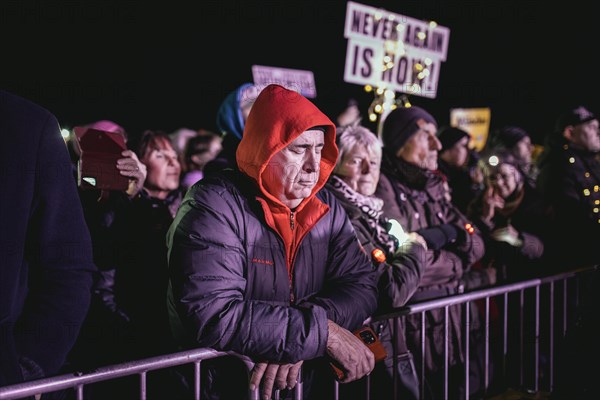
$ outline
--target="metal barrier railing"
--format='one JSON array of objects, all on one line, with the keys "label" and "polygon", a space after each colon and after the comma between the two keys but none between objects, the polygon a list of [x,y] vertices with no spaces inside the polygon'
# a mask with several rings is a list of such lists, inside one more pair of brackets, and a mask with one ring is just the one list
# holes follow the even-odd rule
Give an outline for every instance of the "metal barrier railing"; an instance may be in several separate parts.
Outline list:
[{"label": "metal barrier railing", "polygon": [[195,375],[194,390],[196,398],[200,398],[200,363],[204,360],[223,356],[229,353],[219,352],[211,349],[201,348],[182,352],[102,367],[90,372],[78,372],[26,382],[0,388],[0,399],[4,400],[15,399],[72,388],[76,391],[76,400],[83,400],[83,389],[84,385],[90,384],[137,374],[139,375],[140,399],[146,400],[146,375],[149,371],[193,363]]},{"label": "metal barrier railing", "polygon": [[[484,387],[488,388],[490,377],[488,367],[490,351],[490,299],[502,296],[503,304],[501,348],[502,360],[502,374],[506,375],[506,357],[508,350],[508,295],[517,293],[521,312],[519,317],[521,334],[519,353],[523,353],[524,294],[527,289],[534,289],[534,312],[533,319],[534,337],[533,350],[535,363],[533,373],[534,379],[532,390],[536,392],[540,389],[539,375],[540,361],[540,290],[543,286],[548,285],[548,313],[547,348],[549,360],[546,367],[549,371],[545,389],[552,393],[554,376],[555,318],[555,287],[557,282],[562,282],[562,294],[560,308],[562,326],[558,330],[560,335],[564,337],[569,326],[568,313],[571,305],[566,300],[578,298],[578,287],[576,279],[574,288],[575,294],[569,298],[568,281],[586,272],[597,272],[597,268],[587,268],[546,277],[482,289],[475,291],[422,302],[397,309],[390,313],[371,318],[370,322],[395,318],[404,318],[408,315],[421,313],[421,360],[425,352],[425,312],[443,308],[445,312],[444,327],[445,354],[444,367],[444,398],[448,399],[448,310],[450,306],[464,304],[466,309],[464,322],[465,344],[464,387],[469,388],[469,312],[470,303],[477,300],[483,300],[485,305],[484,309],[485,375]],[[228,355],[238,356],[246,365],[249,372],[254,365],[248,358],[233,353],[216,351],[212,349],[202,348],[103,367],[90,372],[78,372],[0,387],[0,400],[12,400],[35,395],[74,388],[77,400],[84,400],[83,386],[127,376],[139,375],[139,399],[145,400],[147,395],[146,374],[150,371],[194,363],[194,399],[200,399],[201,388],[200,375],[202,361]],[[425,372],[424,365],[420,365],[419,372],[421,397],[424,398],[424,384]],[[302,383],[300,379],[293,396],[301,400],[303,393]],[[519,384],[523,386],[523,357],[519,364]],[[248,399],[259,399],[259,393],[256,389],[248,392]],[[335,381],[333,397],[337,400],[339,396],[339,386]],[[276,390],[274,396],[277,400],[280,394]],[[369,390],[369,377],[367,377],[367,390]],[[470,392],[465,390],[467,400]],[[397,377],[393,377],[394,385],[397,381]]]},{"label": "metal barrier railing", "polygon": [[[444,339],[446,356],[444,362],[444,400],[449,398],[448,385],[449,381],[448,372],[448,308],[454,305],[465,305],[463,329],[465,354],[464,373],[464,387],[469,389],[469,367],[470,331],[469,308],[471,303],[478,300],[484,300],[484,392],[489,388],[490,378],[489,364],[490,360],[490,300],[501,296],[503,312],[501,318],[502,333],[501,338],[501,360],[501,376],[506,378],[507,372],[509,301],[509,295],[517,293],[519,305],[519,348],[516,353],[520,356],[518,366],[519,370],[517,386],[522,387],[531,392],[540,392],[540,341],[542,337],[540,327],[540,292],[543,287],[548,287],[547,310],[547,329],[544,337],[548,359],[545,365],[547,376],[544,389],[551,394],[554,383],[554,374],[555,334],[558,329],[561,339],[565,337],[569,323],[569,311],[574,310],[579,300],[579,283],[576,279],[584,273],[599,273],[597,267],[579,269],[550,276],[502,285],[437,299],[421,302],[400,308],[393,312],[371,318],[370,323],[393,318],[404,318],[409,315],[421,314],[421,346],[418,350],[422,360],[425,352],[425,312],[444,308]],[[524,340],[524,324],[533,321],[533,348],[528,350],[533,352],[532,382],[524,382],[524,354],[526,350]],[[533,311],[532,320],[526,321],[524,313],[525,307],[525,290],[533,290]],[[562,324],[559,328],[555,326],[556,312],[556,302],[555,287],[558,282],[562,282],[562,293],[559,299],[561,302],[559,311]],[[425,367],[422,362],[418,367],[421,398],[425,398]],[[569,296],[569,281],[573,281],[573,295]],[[465,390],[465,398],[469,399],[469,390]],[[569,304],[569,298],[573,303]]]}]

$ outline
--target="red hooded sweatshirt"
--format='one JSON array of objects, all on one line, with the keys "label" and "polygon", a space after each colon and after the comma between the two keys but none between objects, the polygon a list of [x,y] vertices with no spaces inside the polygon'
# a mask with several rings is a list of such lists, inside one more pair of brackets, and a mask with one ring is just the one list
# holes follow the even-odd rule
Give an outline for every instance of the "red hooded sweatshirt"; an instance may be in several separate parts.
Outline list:
[{"label": "red hooded sweatshirt", "polygon": [[[279,234],[285,243],[288,270],[291,278],[296,251],[304,236],[328,211],[329,207],[314,196],[326,183],[337,161],[338,151],[335,141],[335,124],[311,102],[298,93],[278,85],[273,84],[266,87],[257,98],[247,119],[243,136],[236,153],[237,163],[240,170],[254,180],[262,193],[256,199],[261,203],[267,224]],[[305,198],[294,211],[290,209],[264,188],[262,176],[267,164],[274,155],[286,147],[304,132],[315,126],[325,127],[324,144],[321,154],[319,178],[309,197]]]}]

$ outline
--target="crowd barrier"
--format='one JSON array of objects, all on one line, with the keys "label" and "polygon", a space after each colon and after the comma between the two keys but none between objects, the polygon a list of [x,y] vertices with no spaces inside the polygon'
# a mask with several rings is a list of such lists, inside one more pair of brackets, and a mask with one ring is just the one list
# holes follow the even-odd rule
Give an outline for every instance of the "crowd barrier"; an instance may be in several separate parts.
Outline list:
[{"label": "crowd barrier", "polygon": [[[576,270],[550,276],[487,288],[423,302],[400,308],[391,313],[371,318],[370,322],[395,318],[403,318],[411,314],[421,314],[421,328],[425,327],[425,315],[428,310],[445,309],[444,343],[448,343],[448,308],[455,305],[465,306],[463,326],[465,356],[464,371],[464,387],[470,388],[469,377],[470,325],[469,311],[471,303],[478,302],[482,312],[484,347],[484,391],[488,390],[492,377],[488,368],[491,352],[496,350],[500,357],[496,362],[495,379],[501,378],[505,387],[514,387],[533,393],[553,393],[556,351],[570,326],[574,323],[574,315],[580,296],[579,290],[581,280],[593,273],[599,273],[596,267]],[[76,400],[85,400],[84,386],[132,375],[137,375],[139,379],[139,399],[147,400],[147,374],[151,371],[189,364],[193,364],[194,372],[193,390],[195,399],[200,399],[201,387],[200,374],[203,360],[230,355],[241,357],[250,372],[254,364],[248,358],[231,353],[203,348],[103,367],[87,372],[76,372],[8,386],[0,387],[0,400],[10,400],[63,390],[72,390]],[[502,312],[494,316],[500,335],[490,335],[492,313],[490,307],[493,301]],[[449,384],[447,350],[444,365],[444,398],[449,399],[448,388]],[[333,393],[318,394],[320,399],[339,399],[339,385],[335,381]],[[417,365],[420,382],[421,397],[425,398],[424,383],[425,369],[423,365]],[[519,309],[518,326],[509,326],[509,311]],[[509,331],[518,332],[517,349],[509,349]],[[294,399],[302,399],[304,393],[301,378],[294,392]],[[259,399],[259,390],[248,390],[248,399]],[[369,399],[369,377],[365,377],[366,387],[365,399]],[[515,364],[511,364],[507,357],[511,353],[518,356]],[[421,339],[421,355],[425,352],[424,333]],[[526,339],[526,328],[532,330],[531,340]],[[516,380],[507,379],[509,372],[515,372]],[[517,307],[509,308],[509,302],[516,302]],[[278,399],[280,393],[276,390],[273,398]],[[467,390],[464,397],[470,398]],[[510,321],[515,321],[513,315]]]}]

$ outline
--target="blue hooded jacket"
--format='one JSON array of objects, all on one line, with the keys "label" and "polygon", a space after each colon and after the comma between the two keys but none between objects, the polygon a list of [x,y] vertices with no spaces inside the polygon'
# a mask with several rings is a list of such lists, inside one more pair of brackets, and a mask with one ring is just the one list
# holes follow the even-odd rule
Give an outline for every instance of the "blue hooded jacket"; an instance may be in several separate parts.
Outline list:
[{"label": "blue hooded jacket", "polygon": [[245,83],[227,95],[221,104],[218,110],[216,124],[220,133],[233,134],[238,140],[242,139],[244,128],[244,121],[241,110],[240,105],[242,94],[246,88],[253,86],[253,83]]}]

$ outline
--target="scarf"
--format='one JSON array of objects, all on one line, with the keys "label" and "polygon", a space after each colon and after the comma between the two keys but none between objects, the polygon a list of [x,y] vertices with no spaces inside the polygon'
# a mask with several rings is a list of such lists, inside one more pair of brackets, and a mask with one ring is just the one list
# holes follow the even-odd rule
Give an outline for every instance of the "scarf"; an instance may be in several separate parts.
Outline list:
[{"label": "scarf", "polygon": [[398,243],[388,233],[388,224],[386,219],[382,216],[384,201],[374,196],[366,196],[350,188],[342,179],[335,175],[331,175],[329,182],[329,187],[341,198],[348,204],[359,210],[373,233],[377,245],[383,247],[387,254],[391,254],[395,252]]}]

